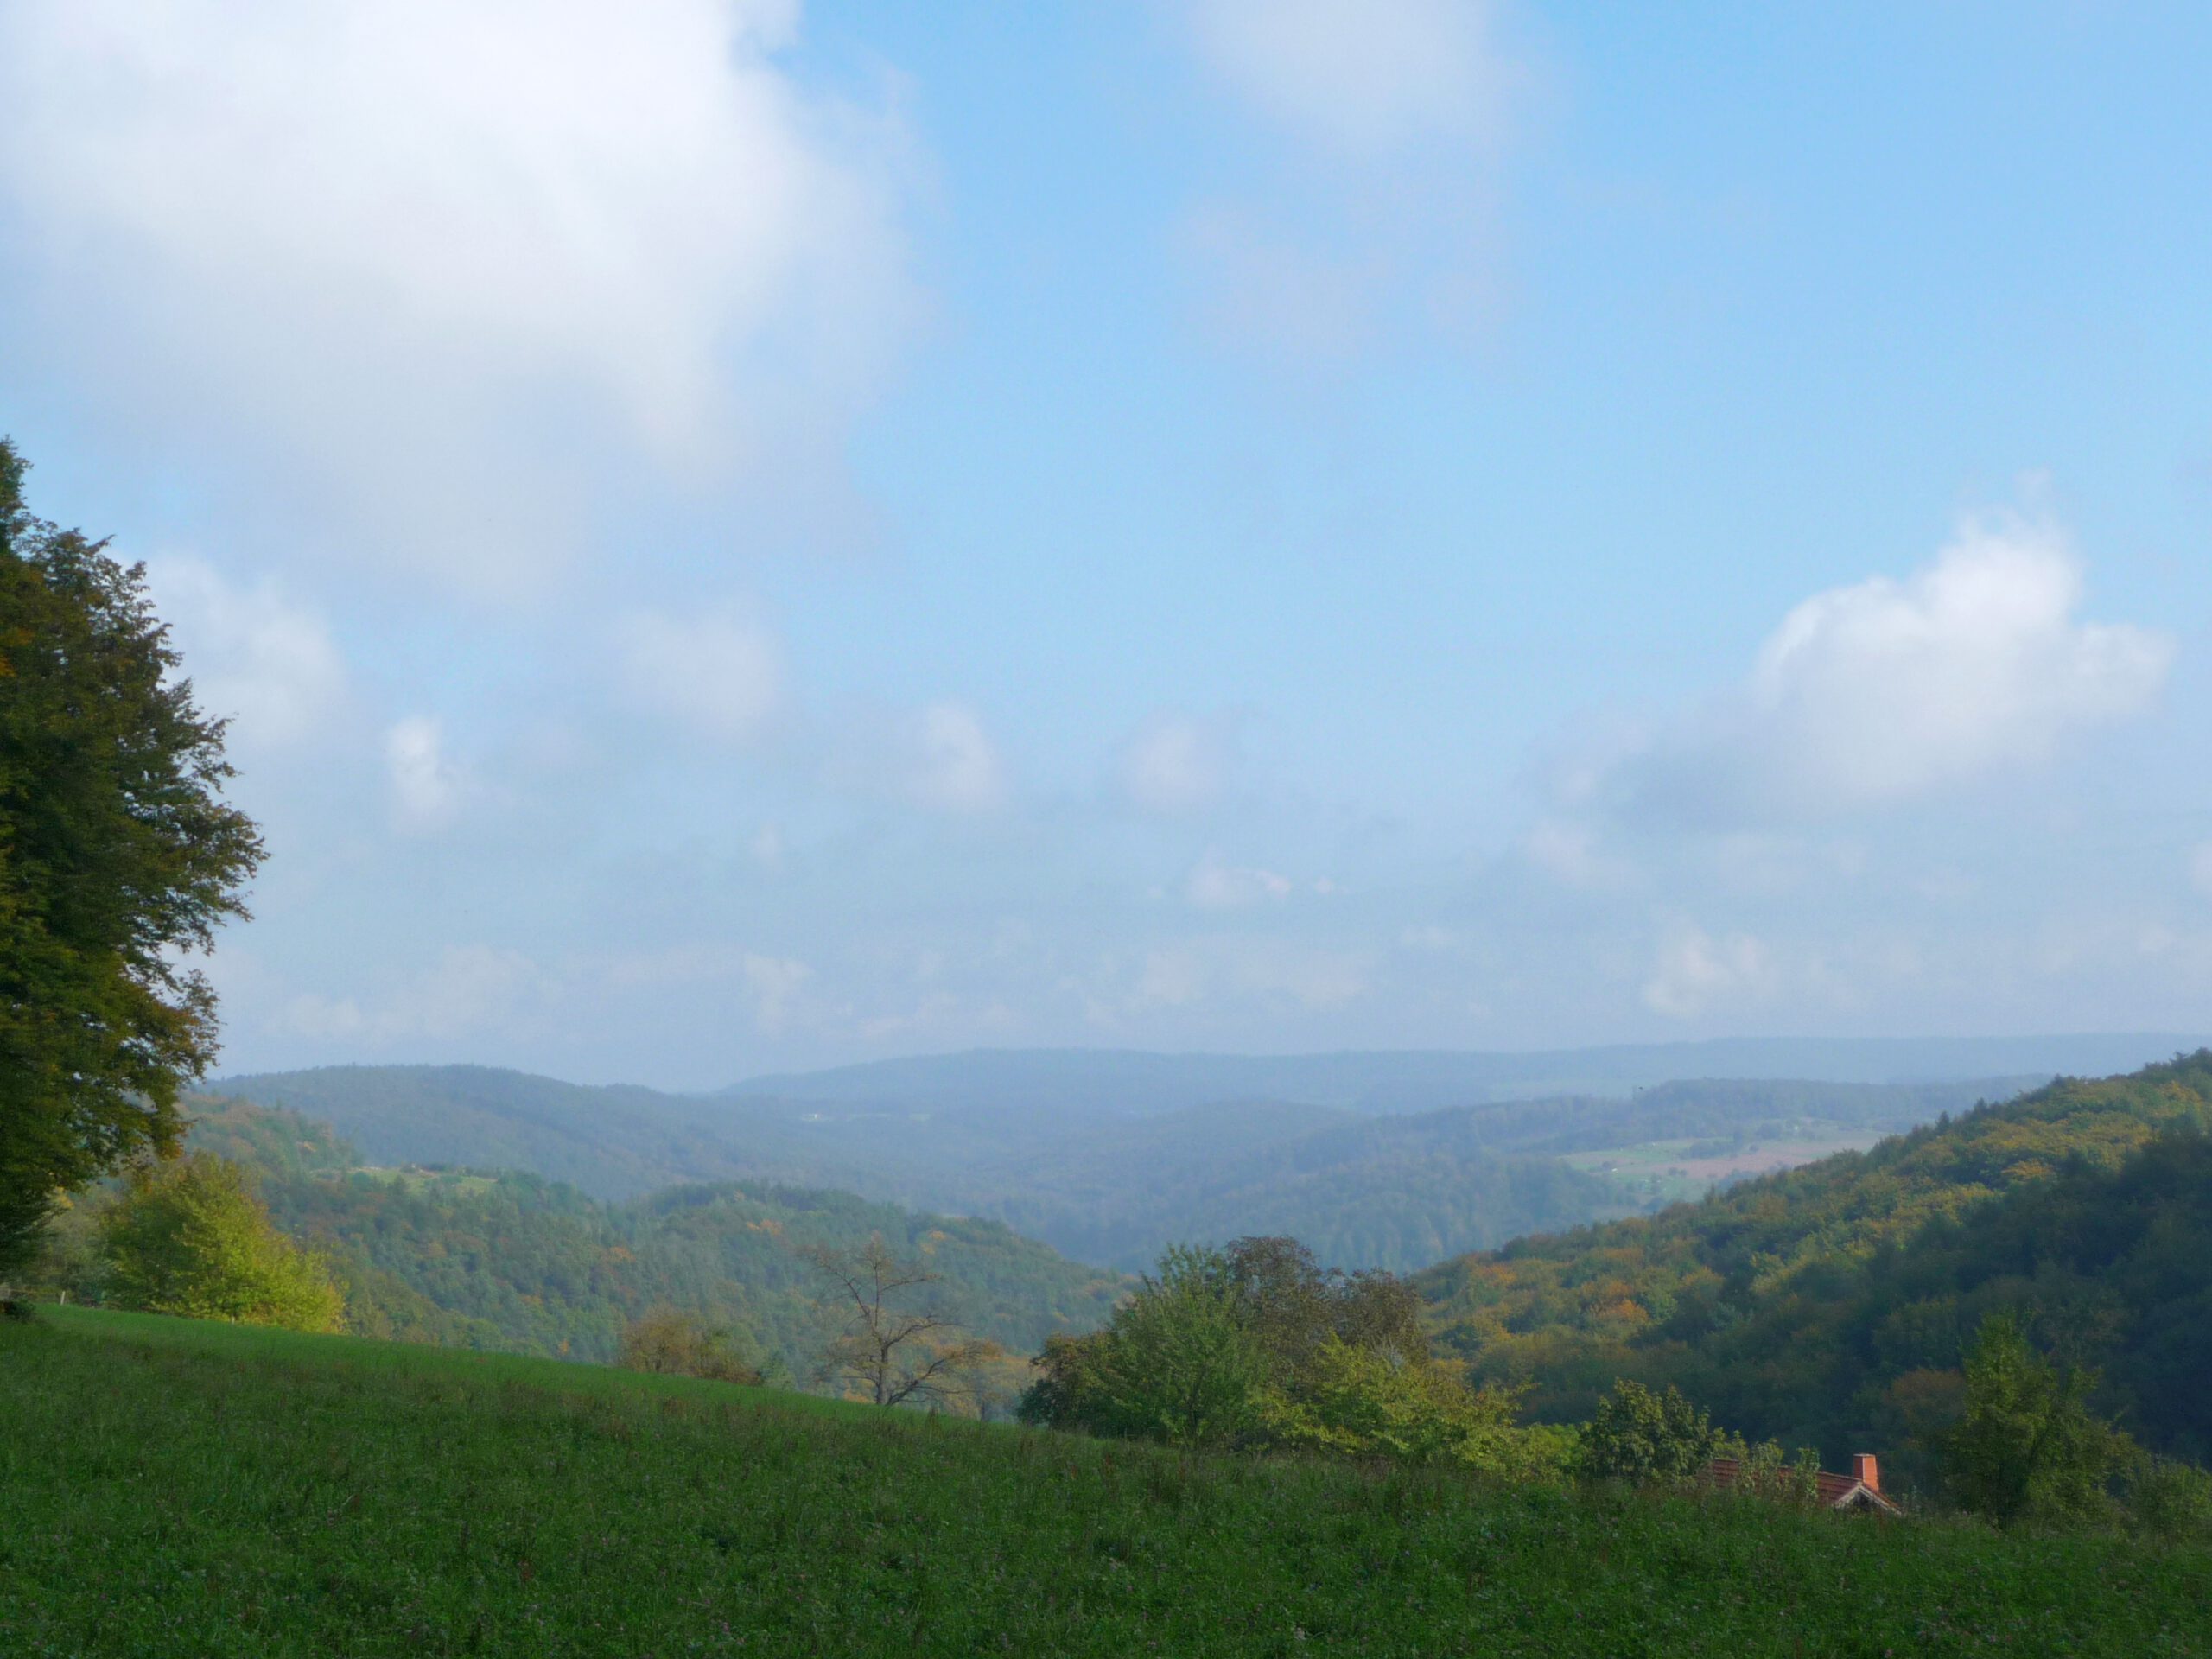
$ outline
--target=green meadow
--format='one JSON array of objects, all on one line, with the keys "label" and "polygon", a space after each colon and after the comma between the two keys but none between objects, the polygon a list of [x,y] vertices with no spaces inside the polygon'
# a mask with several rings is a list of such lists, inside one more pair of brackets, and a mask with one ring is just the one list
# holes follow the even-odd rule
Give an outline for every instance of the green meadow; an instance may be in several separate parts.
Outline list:
[{"label": "green meadow", "polygon": [[1420,1655],[2212,1654],[2212,1555],[2101,1535],[2056,1536],[1799,1512],[1747,1500],[1487,1486],[1463,1476],[1218,1456],[867,1408],[787,1394],[542,1361],[109,1313],[46,1308],[35,1324],[0,1324],[0,1653],[23,1656],[595,1654]]}]

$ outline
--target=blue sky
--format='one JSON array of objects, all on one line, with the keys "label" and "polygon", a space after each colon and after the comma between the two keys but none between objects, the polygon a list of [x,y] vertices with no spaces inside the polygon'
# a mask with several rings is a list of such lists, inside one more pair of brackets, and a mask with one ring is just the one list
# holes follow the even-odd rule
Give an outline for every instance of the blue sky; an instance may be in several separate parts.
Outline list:
[{"label": "blue sky", "polygon": [[265,822],[273,859],[216,958],[233,1067],[452,1058],[686,1086],[795,1065],[988,1043],[1252,1049],[1532,1046],[1700,1035],[2202,1028],[2212,1002],[2212,13],[2152,4],[1583,7],[1444,0],[1155,0],[1027,7],[669,0],[635,4],[0,2],[0,422],[35,461],[34,505],[142,557],[207,702],[234,715],[239,799]]}]

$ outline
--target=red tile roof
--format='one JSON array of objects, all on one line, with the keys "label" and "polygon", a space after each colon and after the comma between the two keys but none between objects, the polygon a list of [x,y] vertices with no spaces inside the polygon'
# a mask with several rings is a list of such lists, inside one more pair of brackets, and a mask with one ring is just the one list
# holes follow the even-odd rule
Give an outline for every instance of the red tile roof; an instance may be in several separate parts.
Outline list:
[{"label": "red tile roof", "polygon": [[[1897,1513],[1897,1508],[1877,1488],[1855,1477],[1821,1471],[1816,1475],[1816,1497],[1821,1506],[1834,1509],[1874,1509],[1885,1513]],[[1707,1484],[1724,1489],[1735,1487],[1741,1475],[1741,1461],[1732,1458],[1718,1458],[1709,1462],[1702,1478]]]}]

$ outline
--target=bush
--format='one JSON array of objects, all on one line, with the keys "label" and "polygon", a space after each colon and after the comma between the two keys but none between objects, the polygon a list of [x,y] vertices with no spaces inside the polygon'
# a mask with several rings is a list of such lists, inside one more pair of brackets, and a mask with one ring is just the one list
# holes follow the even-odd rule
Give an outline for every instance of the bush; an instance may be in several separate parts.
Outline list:
[{"label": "bush", "polygon": [[1772,1440],[1750,1444],[1739,1433],[1722,1436],[1714,1447],[1713,1457],[1734,1459],[1738,1466],[1731,1490],[1738,1494],[1783,1501],[1809,1503],[1818,1497],[1819,1456],[1813,1447],[1801,1447],[1793,1459],[1786,1459],[1782,1446]]},{"label": "bush", "polygon": [[105,1189],[96,1187],[77,1194],[59,1196],[37,1251],[16,1282],[41,1300],[96,1303],[104,1294],[108,1268],[101,1224],[114,1197]]},{"label": "bush", "polygon": [[1027,1423],[1186,1444],[1248,1443],[1262,1430],[1262,1395],[1272,1381],[1271,1314],[1281,1302],[1250,1295],[1234,1253],[1173,1246],[1136,1294],[1116,1306],[1107,1326],[1084,1338],[1050,1338],[1036,1363],[1042,1376],[1024,1396],[1017,1414]]},{"label": "bush", "polygon": [[2126,1507],[2129,1521],[2139,1530],[2168,1541],[2212,1541],[2212,1474],[2191,1465],[2171,1459],[2145,1456],[2139,1460],[2129,1482]]},{"label": "bush", "polygon": [[762,1368],[751,1358],[751,1344],[730,1328],[710,1325],[699,1316],[664,1306],[655,1307],[628,1325],[621,1336],[619,1363],[629,1370],[757,1385],[764,1381]]},{"label": "bush", "polygon": [[1657,1480],[1687,1480],[1700,1474],[1727,1444],[1706,1416],[1670,1384],[1661,1395],[1630,1379],[1619,1379],[1582,1431],[1576,1451],[1576,1471],[1589,1479],[1615,1478],[1639,1483]]},{"label": "bush", "polygon": [[1221,1249],[1172,1248],[1139,1291],[1116,1308],[1107,1327],[1087,1336],[1050,1338],[1036,1363],[1040,1376],[1022,1398],[1018,1414],[1026,1423],[1180,1443],[1287,1448],[1420,1465],[1446,1465],[1526,1476],[1558,1472],[1566,1464],[1572,1432],[1520,1426],[1516,1391],[1468,1387],[1461,1365],[1432,1359],[1410,1291],[1389,1274],[1325,1271],[1305,1248],[1289,1238],[1249,1237]]},{"label": "bush", "polygon": [[1470,1389],[1456,1367],[1424,1360],[1409,1360],[1389,1351],[1357,1347],[1331,1335],[1317,1352],[1296,1394],[1270,1389],[1262,1397],[1262,1414],[1266,1438],[1277,1446],[1421,1465],[1452,1465],[1521,1478],[1558,1471],[1561,1460],[1556,1437],[1540,1435],[1517,1424],[1519,1397],[1516,1391]]},{"label": "bush", "polygon": [[1221,1444],[1242,1440],[1258,1425],[1258,1394],[1268,1379],[1266,1356],[1211,1253],[1172,1249],[1162,1259],[1159,1276],[1115,1312],[1091,1373],[1101,1391],[1092,1408],[1096,1427],[1109,1432],[1147,1436],[1182,1444]]},{"label": "bush", "polygon": [[321,1257],[301,1251],[273,1227],[244,1169],[221,1158],[201,1154],[133,1171],[124,1197],[101,1218],[99,1236],[108,1260],[108,1298],[118,1306],[311,1332],[335,1332],[342,1324],[344,1300]]},{"label": "bush", "polygon": [[2013,1319],[2001,1313],[1983,1320],[1965,1360],[1966,1391],[1963,1417],[1941,1442],[1940,1456],[1945,1487],[1960,1507],[2005,1526],[2025,1520],[2062,1523],[2106,1519],[2113,1512],[2109,1487],[2135,1452],[2127,1437],[2092,1414],[2086,1402],[2098,1379],[2087,1370],[2063,1375],[2032,1351]]}]

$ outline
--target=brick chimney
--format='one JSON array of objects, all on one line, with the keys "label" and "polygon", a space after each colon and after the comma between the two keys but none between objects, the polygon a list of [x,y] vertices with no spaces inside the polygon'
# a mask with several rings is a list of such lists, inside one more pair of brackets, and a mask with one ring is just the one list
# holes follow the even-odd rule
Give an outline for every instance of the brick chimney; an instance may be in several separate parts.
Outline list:
[{"label": "brick chimney", "polygon": [[1852,1456],[1852,1475],[1853,1479],[1872,1491],[1878,1493],[1880,1490],[1878,1461],[1876,1455],[1861,1453]]}]

